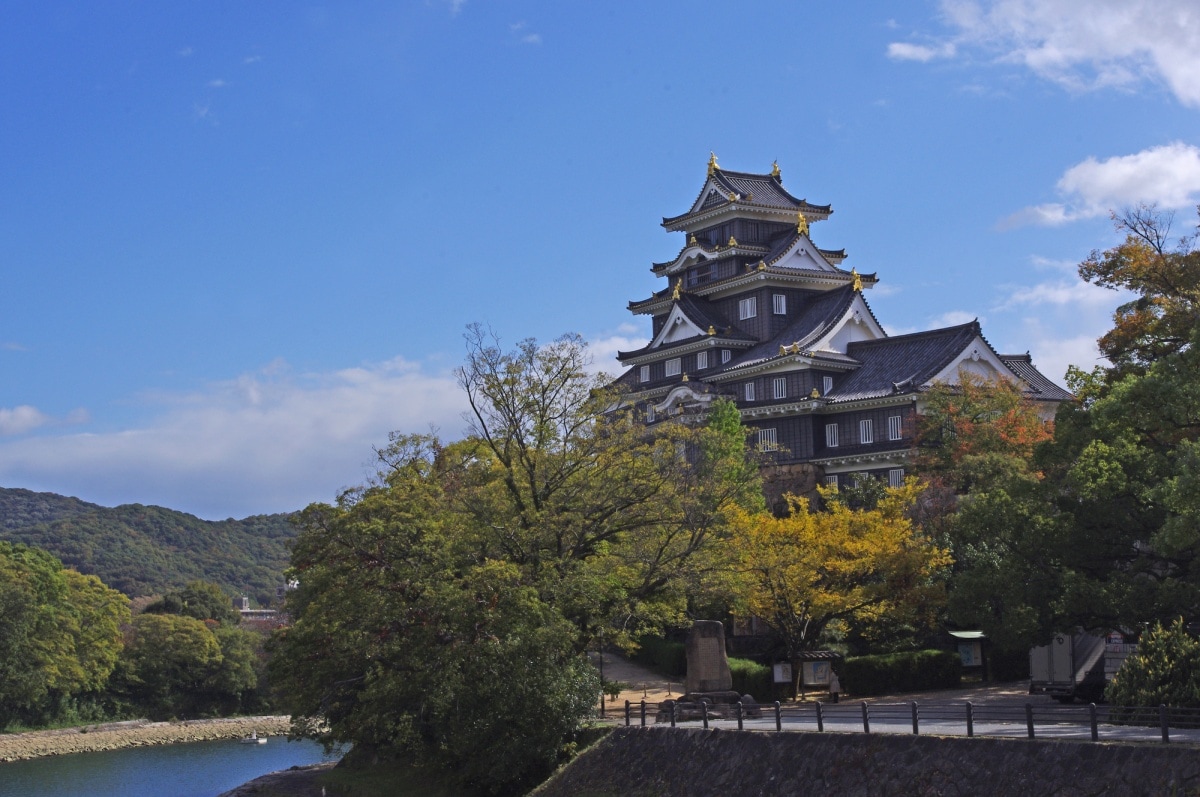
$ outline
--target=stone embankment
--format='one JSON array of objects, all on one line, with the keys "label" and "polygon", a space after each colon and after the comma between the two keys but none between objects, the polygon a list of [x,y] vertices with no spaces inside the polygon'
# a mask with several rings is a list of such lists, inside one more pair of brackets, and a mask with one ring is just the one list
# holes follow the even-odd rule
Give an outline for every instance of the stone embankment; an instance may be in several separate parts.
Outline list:
[{"label": "stone embankment", "polygon": [[986,738],[934,737],[875,734],[760,733],[713,730],[628,727],[615,730],[532,793],[538,797],[622,797],[711,796],[778,797],[811,794],[914,796],[919,795],[989,795],[993,797],[1025,797],[1042,794],[1070,797],[1106,794],[1137,795],[1200,795],[1200,756],[1192,745],[1120,744]]},{"label": "stone embankment", "polygon": [[0,763],[40,757],[85,752],[95,752],[142,746],[243,738],[255,733],[261,736],[285,735],[290,728],[290,719],[286,716],[269,716],[171,722],[152,722],[145,720],[85,726],[75,728],[0,735]]}]

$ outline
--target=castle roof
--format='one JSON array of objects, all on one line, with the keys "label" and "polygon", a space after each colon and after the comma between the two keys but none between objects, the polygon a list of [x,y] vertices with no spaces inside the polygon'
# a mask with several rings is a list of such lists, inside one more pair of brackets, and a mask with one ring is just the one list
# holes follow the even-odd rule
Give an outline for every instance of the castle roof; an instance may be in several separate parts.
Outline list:
[{"label": "castle roof", "polygon": [[698,228],[706,222],[713,222],[730,211],[756,211],[781,217],[794,216],[797,211],[803,212],[809,221],[824,220],[833,212],[830,205],[814,205],[789,193],[783,186],[778,171],[768,174],[759,174],[724,170],[715,164],[715,156],[710,162],[708,178],[690,209],[684,213],[673,217],[663,217],[662,226],[670,231]]},{"label": "castle roof", "polygon": [[1003,362],[1030,387],[1025,394],[1033,400],[1052,401],[1058,402],[1075,400],[1075,396],[1068,391],[1060,387],[1043,374],[1033,365],[1031,356],[1028,352],[1023,355],[999,354]]}]

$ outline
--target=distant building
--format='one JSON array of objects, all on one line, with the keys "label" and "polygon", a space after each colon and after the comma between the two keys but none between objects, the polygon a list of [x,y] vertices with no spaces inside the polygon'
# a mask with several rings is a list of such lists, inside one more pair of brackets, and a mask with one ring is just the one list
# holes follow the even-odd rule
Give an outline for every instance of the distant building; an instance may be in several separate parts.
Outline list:
[{"label": "distant building", "polygon": [[677,416],[700,417],[716,396],[733,398],[761,448],[775,460],[765,474],[767,497],[775,501],[784,492],[809,493],[817,483],[842,484],[853,474],[867,473],[900,485],[915,448],[916,420],[924,394],[934,382],[958,383],[961,372],[1016,381],[1049,419],[1060,402],[1073,398],[1036,369],[1028,355],[999,354],[985,339],[977,322],[900,336],[887,336],[863,295],[877,283],[877,276],[841,268],[847,252],[817,248],[810,236],[809,225],[829,218],[833,208],[796,198],[784,188],[778,165],[765,175],[722,170],[712,156],[703,187],[687,212],[661,221],[666,231],[684,233],[686,243],[673,259],[650,268],[668,284],[650,297],[628,303],[631,313],[651,316],[652,341],[641,349],[619,353],[618,360],[630,368],[617,381],[650,424]]}]

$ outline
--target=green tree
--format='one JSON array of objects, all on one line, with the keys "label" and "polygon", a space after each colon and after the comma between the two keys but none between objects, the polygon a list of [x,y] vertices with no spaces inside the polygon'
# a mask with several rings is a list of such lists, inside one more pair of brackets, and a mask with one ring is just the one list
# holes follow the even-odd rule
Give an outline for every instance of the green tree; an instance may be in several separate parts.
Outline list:
[{"label": "green tree", "polygon": [[240,614],[233,609],[231,597],[218,584],[200,580],[190,582],[182,589],[166,593],[162,598],[146,607],[143,612],[153,614],[178,614],[201,620],[214,620],[223,625],[230,625],[240,623]]},{"label": "green tree", "polygon": [[51,718],[60,699],[100,689],[112,670],[122,642],[118,626],[129,617],[128,600],[96,579],[62,569],[62,563],[46,552],[0,541],[0,726],[18,719],[37,723]]},{"label": "green tree", "polygon": [[1115,706],[1128,707],[1152,707],[1161,705],[1192,708],[1200,707],[1200,643],[1187,632],[1182,620],[1177,618],[1173,624],[1167,627],[1157,623],[1141,637],[1137,651],[1127,658],[1105,692],[1106,699]]},{"label": "green tree", "polygon": [[741,504],[762,506],[739,419],[719,404],[712,424],[670,423],[646,430],[600,377],[589,377],[583,342],[570,336],[542,346],[527,340],[508,353],[478,328],[472,328],[460,380],[471,406],[472,436],[448,445],[431,436],[394,435],[379,455],[383,468],[374,484],[342,494],[337,506],[314,504],[302,513],[292,572],[300,585],[287,602],[295,623],[275,639],[271,675],[301,729],[370,749],[437,759],[480,788],[500,792],[528,782],[554,763],[569,735],[599,696],[599,680],[582,654],[603,627],[618,641],[684,616],[689,591],[719,566],[731,511]]},{"label": "green tree", "polygon": [[210,686],[223,661],[220,644],[213,632],[204,622],[187,616],[166,614],[142,614],[133,619],[114,685],[131,703],[154,719],[197,717],[211,713]]}]

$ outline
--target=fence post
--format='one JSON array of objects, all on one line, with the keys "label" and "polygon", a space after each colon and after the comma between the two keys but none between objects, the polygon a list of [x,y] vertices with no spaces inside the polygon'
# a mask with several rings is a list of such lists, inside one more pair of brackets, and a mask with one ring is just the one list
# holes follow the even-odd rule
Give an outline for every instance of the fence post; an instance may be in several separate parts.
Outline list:
[{"label": "fence post", "polygon": [[677,717],[678,701],[673,701],[671,708],[671,727],[674,728],[676,727]]},{"label": "fence post", "polygon": [[739,699],[737,706],[737,713],[738,729],[739,731],[744,730],[743,718],[744,716],[744,709],[743,705]]},{"label": "fence post", "polygon": [[646,701],[643,699],[640,703],[640,725],[645,728],[646,722]]},{"label": "fence post", "polygon": [[910,705],[911,707],[912,727],[914,735],[919,735],[918,718],[918,705],[916,701],[911,701]]},{"label": "fence post", "polygon": [[1162,739],[1162,743],[1169,743],[1169,736],[1168,715],[1167,706],[1164,704],[1160,704],[1159,711]]},{"label": "fence post", "polygon": [[700,705],[702,713],[703,723],[703,728],[707,730],[709,726],[708,719],[708,711],[707,709],[708,705],[707,700],[702,698],[700,701]]},{"label": "fence post", "polygon": [[815,701],[818,732],[824,732],[823,711],[823,707],[820,701]]},{"label": "fence post", "polygon": [[1035,733],[1033,715],[1033,707],[1031,703],[1026,703],[1025,708],[1027,727],[1027,734],[1029,739],[1035,739]]},{"label": "fence post", "polygon": [[775,721],[777,732],[782,732],[781,709],[781,701],[774,701]]},{"label": "fence post", "polygon": [[630,708],[631,704],[629,700],[625,700],[625,706],[624,711],[625,725],[628,727],[631,723]]},{"label": "fence post", "polygon": [[1089,707],[1091,738],[1093,742],[1098,741],[1097,707],[1095,703],[1090,703]]},{"label": "fence post", "polygon": [[967,736],[971,739],[974,735],[973,720],[973,705],[970,701],[966,701]]},{"label": "fence post", "polygon": [[863,701],[861,705],[864,733],[868,734],[870,733],[869,714],[869,710],[867,702]]}]

